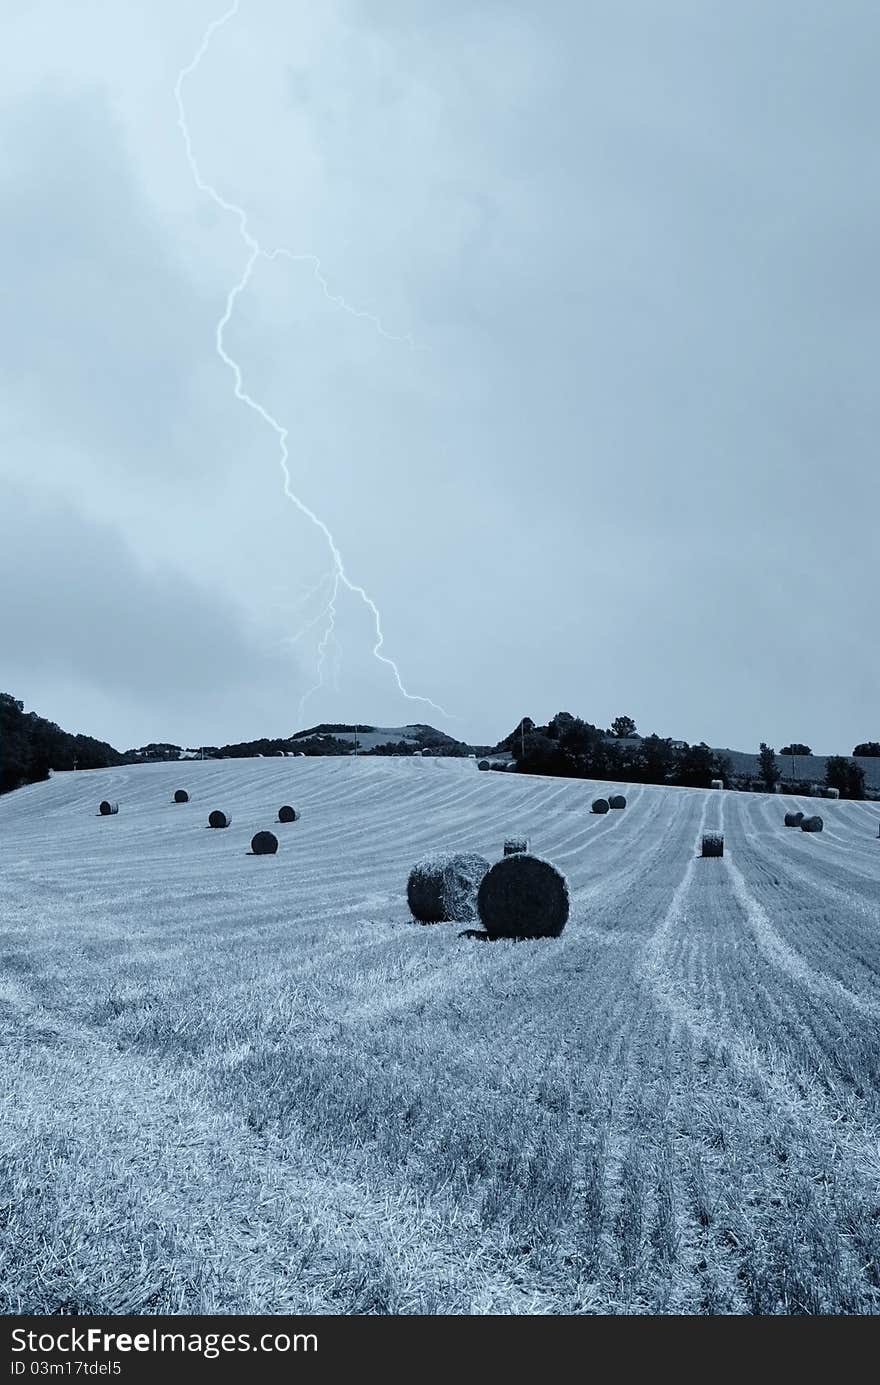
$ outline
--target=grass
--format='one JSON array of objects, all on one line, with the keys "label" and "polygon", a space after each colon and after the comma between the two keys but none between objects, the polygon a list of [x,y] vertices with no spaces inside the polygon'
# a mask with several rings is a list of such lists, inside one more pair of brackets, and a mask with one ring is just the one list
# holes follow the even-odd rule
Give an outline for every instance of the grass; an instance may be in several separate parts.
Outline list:
[{"label": "grass", "polygon": [[[477,773],[471,763],[258,760],[190,765],[190,805],[168,806],[179,766],[60,776],[0,801],[0,1042],[0,1096],[6,1116],[0,1139],[0,1309],[27,1313],[875,1313],[880,1305],[880,1114],[878,1108],[880,969],[875,922],[880,868],[874,804],[834,804],[821,839],[783,829],[787,799],[633,787],[625,814],[591,815],[595,785]],[[409,867],[428,847],[475,850],[497,860],[506,836],[520,832],[569,875],[573,915],[561,939],[476,946],[452,924],[421,927],[408,920],[404,889]],[[280,827],[278,857],[247,858],[249,839],[289,797],[304,807],[302,821]],[[702,830],[724,830],[725,858],[698,859]],[[214,802],[229,804],[234,825],[221,835],[203,831]],[[93,805],[105,795],[121,800],[117,819],[97,820]]]}]

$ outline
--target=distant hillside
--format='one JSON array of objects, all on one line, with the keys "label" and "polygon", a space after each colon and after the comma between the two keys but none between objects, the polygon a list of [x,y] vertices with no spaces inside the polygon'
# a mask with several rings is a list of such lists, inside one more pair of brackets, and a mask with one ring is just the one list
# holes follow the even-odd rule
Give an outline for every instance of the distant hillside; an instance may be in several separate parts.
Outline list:
[{"label": "distant hillside", "polygon": [[[812,755],[808,756],[780,754],[777,750],[776,759],[783,783],[806,783],[825,784],[827,756]],[[722,748],[714,753],[729,759],[734,776],[756,780],[760,778],[759,755]],[[858,757],[844,756],[860,766],[865,774],[865,788],[880,791],[880,757]]]},{"label": "distant hillside", "polygon": [[124,763],[124,757],[112,746],[87,736],[68,733],[52,722],[32,712],[25,712],[23,703],[10,695],[0,693],[0,792],[4,793],[26,784],[47,779],[51,770],[106,768]]}]

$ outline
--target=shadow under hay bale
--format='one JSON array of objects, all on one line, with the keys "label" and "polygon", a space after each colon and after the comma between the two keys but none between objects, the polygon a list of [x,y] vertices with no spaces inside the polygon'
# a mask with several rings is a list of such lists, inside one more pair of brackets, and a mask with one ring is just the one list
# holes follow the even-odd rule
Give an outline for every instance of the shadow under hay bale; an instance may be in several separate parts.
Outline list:
[{"label": "shadow under hay bale", "polygon": [[519,853],[526,853],[529,849],[529,842],[527,838],[523,837],[513,837],[505,839],[503,849],[503,855],[507,856]]},{"label": "shadow under hay bale", "polygon": [[117,814],[119,810],[118,802],[112,802],[104,799],[99,805],[99,815],[102,816]]},{"label": "shadow under hay bale", "polygon": [[824,825],[823,819],[819,815],[814,815],[809,817],[804,818],[800,825],[801,830],[807,832],[822,832]]},{"label": "shadow under hay bale", "polygon": [[482,941],[490,941],[490,936],[485,930],[477,929],[467,929],[457,934],[457,938],[460,939],[464,938]]},{"label": "shadow under hay bale", "polygon": [[456,921],[467,921],[477,917],[476,897],[479,885],[489,868],[489,862],[475,853],[439,852],[425,857],[413,866],[407,882],[407,900],[412,915],[421,923]]},{"label": "shadow under hay bale", "polygon": [[723,850],[724,842],[723,835],[719,833],[707,833],[702,836],[701,851],[702,857],[719,857],[723,856]]},{"label": "shadow under hay bale", "polygon": [[787,812],[784,817],[784,825],[787,827],[796,827],[800,826],[804,818],[804,813],[801,811]]},{"label": "shadow under hay bale", "polygon": [[277,853],[278,847],[278,839],[271,831],[259,831],[253,837],[251,843],[251,854],[256,855],[264,855]]},{"label": "shadow under hay bale", "polygon": [[517,853],[503,858],[490,869],[481,882],[477,898],[478,914],[490,938],[528,938],[557,937],[562,933],[569,915],[569,893],[565,876],[548,861],[528,853]]},{"label": "shadow under hay bale", "polygon": [[608,800],[609,808],[613,810],[622,810],[626,808],[626,799],[624,795],[611,795]]},{"label": "shadow under hay bale", "polygon": [[604,814],[608,812],[610,805],[608,800],[603,798],[598,798],[592,802],[591,808],[591,812],[595,814]]},{"label": "shadow under hay bale", "polygon": [[212,810],[208,819],[208,825],[210,828],[221,829],[229,827],[232,821],[231,814],[226,813],[221,810]]},{"label": "shadow under hay bale", "polygon": [[179,789],[174,792],[173,800],[175,804],[183,804],[189,802],[189,795],[187,791],[183,789]]},{"label": "shadow under hay bale", "polygon": [[288,823],[297,821],[300,815],[291,805],[284,805],[278,809],[278,821],[282,823]]}]

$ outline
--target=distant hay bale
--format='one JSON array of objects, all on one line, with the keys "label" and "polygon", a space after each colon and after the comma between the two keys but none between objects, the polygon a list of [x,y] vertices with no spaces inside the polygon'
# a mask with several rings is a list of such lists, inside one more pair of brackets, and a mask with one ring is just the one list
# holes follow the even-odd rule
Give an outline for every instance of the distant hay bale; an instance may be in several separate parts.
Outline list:
[{"label": "distant hay bale", "polygon": [[288,805],[284,805],[278,809],[278,822],[285,823],[295,822],[300,816],[292,806]]},{"label": "distant hay bale", "polygon": [[839,799],[840,795],[840,792],[838,788],[830,787],[825,788],[825,797],[829,799]]},{"label": "distant hay bale", "polygon": [[710,781],[710,788],[714,790],[720,790],[724,788],[723,780],[719,779],[714,779]]},{"label": "distant hay bale", "polygon": [[219,829],[226,828],[231,825],[232,820],[231,815],[221,810],[212,810],[209,815],[208,822],[208,827]]},{"label": "distant hay bale", "polygon": [[276,854],[278,847],[278,839],[272,832],[263,830],[256,833],[253,837],[251,843],[251,850],[254,855],[271,854]]},{"label": "distant hay bale", "polygon": [[786,827],[796,827],[800,826],[804,819],[804,815],[802,811],[786,812],[784,819],[784,823]]},{"label": "distant hay bale", "polygon": [[621,810],[626,808],[626,799],[624,795],[617,794],[609,797],[608,801],[610,809],[617,810]]},{"label": "distant hay bale", "polygon": [[529,842],[527,838],[523,837],[511,837],[504,840],[503,852],[504,856],[528,852],[529,848]]},{"label": "distant hay bale", "polygon": [[814,815],[809,817],[805,817],[800,824],[801,830],[807,832],[822,832],[824,825],[822,817],[818,815]]},{"label": "distant hay bale", "polygon": [[704,834],[702,838],[701,849],[701,855],[704,857],[719,857],[723,856],[723,836],[721,833],[713,832]]},{"label": "distant hay bale", "polygon": [[480,919],[490,938],[528,938],[557,937],[562,933],[569,914],[569,895],[566,877],[548,861],[528,853],[516,853],[504,857],[493,866],[484,877],[478,891],[477,906]]},{"label": "distant hay bale", "polygon": [[506,765],[505,769],[507,773],[517,772],[518,767],[515,762],[511,762]]},{"label": "distant hay bale", "polygon": [[99,806],[99,815],[103,816],[117,814],[119,809],[118,802],[113,801],[103,800]]},{"label": "distant hay bale", "polygon": [[173,798],[174,803],[179,804],[183,804],[189,802],[189,796],[187,791],[183,789],[179,789],[175,791]]},{"label": "distant hay bale", "polygon": [[473,920],[477,915],[476,896],[481,881],[489,868],[489,861],[474,853],[435,852],[425,857],[413,866],[407,882],[407,900],[411,913],[421,923]]},{"label": "distant hay bale", "polygon": [[598,798],[592,802],[591,811],[595,814],[604,814],[608,812],[610,807],[609,800],[602,798]]},{"label": "distant hay bale", "polygon": [[483,759],[478,762],[477,768],[481,771],[488,771],[490,768],[490,763],[487,759]]}]

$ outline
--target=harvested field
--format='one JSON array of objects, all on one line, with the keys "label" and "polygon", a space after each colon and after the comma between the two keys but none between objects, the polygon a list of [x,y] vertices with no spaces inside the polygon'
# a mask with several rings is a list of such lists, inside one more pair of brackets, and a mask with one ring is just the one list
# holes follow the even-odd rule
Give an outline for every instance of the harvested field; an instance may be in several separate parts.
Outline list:
[{"label": "harvested field", "polygon": [[[205,816],[168,813],[180,768],[172,763],[63,774],[0,799],[0,1097],[5,1117],[0,1132],[0,1307],[7,1313],[876,1313],[880,1307],[880,804],[827,801],[822,834],[785,830],[783,812],[810,811],[809,799],[478,773],[473,761],[298,759],[296,844],[259,870],[246,853],[254,831],[272,819],[289,786],[289,761],[193,761],[187,768],[192,798],[232,813],[227,831],[205,831]],[[560,938],[474,946],[454,923],[416,927],[406,901],[410,865],[433,850],[475,851],[495,861],[509,823],[568,878],[572,912]],[[707,867],[697,853],[704,833],[723,832],[724,856]],[[628,811],[591,814],[593,798],[621,790]],[[125,801],[111,834],[94,812],[101,798]]]}]

